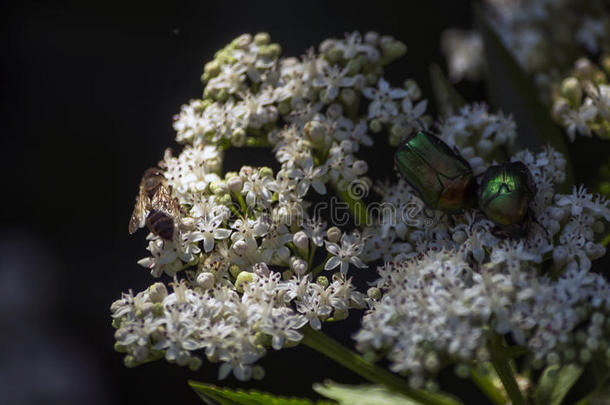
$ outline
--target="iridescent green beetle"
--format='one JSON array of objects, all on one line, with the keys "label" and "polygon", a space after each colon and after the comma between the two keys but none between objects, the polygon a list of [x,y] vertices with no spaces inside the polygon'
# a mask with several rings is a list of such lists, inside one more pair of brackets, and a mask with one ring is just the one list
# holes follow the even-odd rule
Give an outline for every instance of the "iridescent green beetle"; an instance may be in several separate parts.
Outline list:
[{"label": "iridescent green beetle", "polygon": [[502,229],[511,232],[518,231],[523,228],[524,220],[529,212],[529,204],[536,192],[536,187],[529,169],[521,162],[517,161],[489,167],[483,174],[479,188],[478,199],[479,208],[488,218]]},{"label": "iridescent green beetle", "polygon": [[406,138],[395,154],[395,164],[408,183],[417,191],[422,199],[429,207],[449,213],[454,213],[472,206],[476,199],[476,190],[477,184],[473,175],[472,169],[467,161],[460,155],[436,136],[420,131]]}]

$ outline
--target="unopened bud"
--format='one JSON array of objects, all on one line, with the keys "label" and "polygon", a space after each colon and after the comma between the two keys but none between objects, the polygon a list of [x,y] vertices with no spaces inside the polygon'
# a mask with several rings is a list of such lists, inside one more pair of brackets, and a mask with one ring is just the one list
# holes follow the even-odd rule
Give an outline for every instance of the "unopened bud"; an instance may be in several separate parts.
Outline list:
[{"label": "unopened bud", "polygon": [[335,226],[331,227],[327,230],[327,238],[330,242],[335,243],[339,241],[341,237],[341,230]]},{"label": "unopened bud", "polygon": [[235,192],[239,192],[242,190],[243,184],[243,180],[242,178],[238,176],[234,176],[234,177],[229,178],[226,183],[230,191]]},{"label": "unopened bud", "polygon": [[215,278],[213,274],[208,272],[201,272],[197,277],[197,283],[202,289],[206,290],[210,289],[214,286],[215,282]]},{"label": "unopened bud", "polygon": [[239,274],[240,274],[242,270],[241,269],[238,265],[234,264],[233,264],[229,267],[229,271],[233,278],[237,278]]},{"label": "unopened bud", "polygon": [[382,295],[382,293],[380,289],[376,287],[372,287],[367,290],[367,295],[370,299],[377,300],[381,299]]},{"label": "unopened bud", "polygon": [[242,128],[238,128],[233,131],[233,132],[231,136],[231,144],[236,147],[241,147],[245,145],[246,141],[246,133],[244,129]]},{"label": "unopened bud", "polygon": [[383,124],[377,119],[373,119],[372,121],[371,119],[369,126],[372,132],[375,133],[380,133],[383,128]]},{"label": "unopened bud", "polygon": [[148,291],[151,302],[155,303],[163,301],[164,298],[167,297],[168,293],[166,286],[163,283],[157,282],[155,283],[149,287]]},{"label": "unopened bud", "polygon": [[270,36],[268,33],[264,32],[258,32],[254,37],[254,43],[257,45],[265,45],[269,43],[270,41]]},{"label": "unopened bud", "polygon": [[580,106],[582,95],[582,88],[577,78],[571,77],[567,77],[561,84],[561,95],[565,97],[570,103],[574,107]]},{"label": "unopened bud", "polygon": [[259,173],[259,174],[261,178],[268,177],[273,177],[273,171],[271,168],[267,167],[261,167]]},{"label": "unopened bud", "polygon": [[254,280],[254,274],[246,271],[241,271],[238,275],[235,282],[235,286],[238,292],[243,292],[243,288],[244,284],[246,284]]},{"label": "unopened bud", "polygon": [[304,275],[307,270],[307,262],[301,258],[293,257],[290,259],[291,267],[297,275]]},{"label": "unopened bud", "polygon": [[299,231],[293,235],[293,242],[294,244],[297,248],[298,249],[302,251],[306,251],[308,249],[309,245],[309,240],[307,234],[303,231]]},{"label": "unopened bud", "polygon": [[210,184],[209,188],[212,193],[216,195],[222,195],[227,193],[228,189],[227,184],[223,181],[215,181]]}]

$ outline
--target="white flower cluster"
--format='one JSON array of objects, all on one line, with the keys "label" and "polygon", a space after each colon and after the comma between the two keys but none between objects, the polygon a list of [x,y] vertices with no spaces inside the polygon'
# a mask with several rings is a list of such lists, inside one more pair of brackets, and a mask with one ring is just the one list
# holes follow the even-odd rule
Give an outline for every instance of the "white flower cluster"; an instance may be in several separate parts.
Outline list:
[{"label": "white flower cluster", "polygon": [[[297,277],[282,281],[280,273],[270,271],[265,264],[260,264],[237,289],[219,285],[211,287],[201,273],[198,278],[199,286],[190,287],[186,280],[173,283],[173,293],[169,294],[164,284],[157,282],[146,290],[134,295],[130,292],[112,304],[113,318],[118,328],[116,332],[116,350],[126,353],[125,364],[131,367],[163,357],[168,361],[197,370],[203,361],[194,352],[201,350],[210,362],[220,362],[219,378],[223,379],[231,373],[240,380],[262,377],[264,371],[254,363],[264,355],[268,346],[278,350],[287,345],[293,345],[299,342],[303,335],[297,330],[308,323],[315,329],[320,329],[320,318],[328,318],[334,311],[344,317],[350,305],[364,306],[363,296],[355,291],[349,280],[338,277],[329,285],[309,282],[309,276]],[[296,310],[290,306],[291,301],[296,304]]]},{"label": "white flower cluster", "polygon": [[565,66],[572,62],[582,49],[594,54],[608,48],[608,37],[609,21],[602,1],[595,0],[584,3],[578,0],[555,1],[551,0],[517,1],[488,0],[486,9],[507,48],[513,53],[520,64],[527,72],[549,74],[553,66]]},{"label": "white flower cluster", "polygon": [[[588,136],[594,133],[608,137],[607,112],[608,92],[606,75],[598,69],[593,69],[590,62],[580,58],[585,54],[598,55],[602,66],[608,66],[607,55],[610,50],[610,20],[603,1],[595,0],[584,2],[577,0],[554,1],[550,0],[507,1],[501,0],[486,0],[484,9],[485,14],[507,49],[511,52],[524,71],[531,75],[539,89],[539,95],[544,102],[553,107],[553,113],[557,121],[565,127],[571,140],[578,134]],[[449,29],[444,32],[442,38],[442,48],[447,60],[450,78],[456,81],[466,78],[473,80],[480,78],[484,65],[482,41],[478,32]],[[568,73],[576,60],[576,72]]]},{"label": "white flower cluster", "polygon": [[[356,157],[361,147],[374,145],[369,129],[378,133],[384,125],[408,131],[423,114],[427,105],[414,81],[407,81],[404,88],[392,88],[382,76],[383,66],[407,51],[405,45],[390,37],[370,32],[363,36],[356,32],[341,38],[323,41],[318,55],[311,50],[300,58],[279,58],[280,49],[265,33],[240,36],[216,54],[214,60],[206,64],[202,78],[205,85],[202,99],[193,100],[175,116],[176,140],[185,146],[177,156],[168,150],[160,163],[169,191],[181,209],[173,214],[174,228],[172,241],[151,232],[147,239],[150,256],[138,261],[156,277],[167,275],[174,278],[174,292],[170,294],[161,282],[134,296],[130,292],[112,306],[118,349],[127,353],[126,364],[135,365],[165,356],[166,360],[196,368],[202,363],[195,352],[203,350],[210,361],[222,362],[220,377],[224,378],[231,370],[238,379],[247,379],[261,371],[253,366],[269,346],[278,349],[301,340],[299,329],[306,324],[320,330],[322,320],[346,318],[349,309],[365,307],[366,296],[356,291],[347,275],[349,268],[367,268],[363,249],[369,237],[327,225],[308,211],[312,195],[326,193],[329,186],[342,196],[354,180],[368,185],[366,162]],[[276,172],[267,167],[242,166],[239,171],[222,174],[222,163],[228,147],[271,147],[280,169]],[[358,116],[362,102],[369,114]],[[333,276],[318,276],[324,270]]]},{"label": "white flower cluster", "polygon": [[610,138],[610,85],[608,81],[608,74],[610,66],[610,57],[605,56],[601,59],[604,70],[585,58],[577,60],[571,74],[563,80],[554,93],[553,102],[553,114],[556,120],[564,126],[569,137],[573,141],[576,135],[587,136],[597,135],[604,138]]},{"label": "white flower cluster", "polygon": [[[536,185],[536,193],[530,204],[531,220],[524,236],[507,238],[475,208],[452,216],[429,210],[405,181],[379,187],[385,205],[397,207],[397,211],[382,211],[377,224],[365,230],[371,237],[365,253],[374,257],[383,256],[385,264],[378,268],[379,278],[368,296],[376,299],[363,319],[362,329],[355,335],[358,348],[365,352],[380,352],[386,354],[394,371],[410,373],[412,385],[419,386],[438,371],[445,360],[467,364],[476,359],[487,361],[487,343],[491,333],[510,336],[515,342],[528,348],[540,364],[579,360],[586,362],[596,350],[605,350],[610,337],[606,325],[610,326],[610,286],[602,276],[591,272],[591,261],[605,255],[605,248],[599,241],[605,222],[610,222],[610,209],[606,200],[590,194],[581,186],[568,195],[555,193],[555,185],[564,181],[566,162],[560,154],[549,147],[536,155],[526,150],[515,154],[511,160],[523,162],[529,169]],[[486,110],[477,105],[464,107],[457,116],[448,118],[441,127],[446,141],[455,140],[462,150],[480,141],[478,137],[455,138],[446,134],[460,133],[465,122],[477,122]],[[501,143],[514,136],[515,126],[511,119],[501,117],[512,123],[503,125],[497,130]],[[584,348],[579,340],[587,330],[592,331]],[[478,156],[482,170],[492,163]]]},{"label": "white flower cluster", "polygon": [[442,33],[441,40],[441,49],[448,63],[449,77],[453,82],[457,82],[463,79],[467,79],[472,81],[476,81],[482,78],[485,67],[485,62],[483,50],[483,42],[481,37],[477,31],[470,31],[455,29],[447,29]]},{"label": "white flower cluster", "polygon": [[516,138],[516,125],[510,116],[504,116],[502,112],[492,114],[488,112],[488,106],[483,103],[465,105],[456,114],[445,118],[439,125],[439,136],[450,145],[458,148],[461,154],[471,165],[476,175],[482,172],[482,164],[484,160],[488,161],[503,146],[511,146]]}]

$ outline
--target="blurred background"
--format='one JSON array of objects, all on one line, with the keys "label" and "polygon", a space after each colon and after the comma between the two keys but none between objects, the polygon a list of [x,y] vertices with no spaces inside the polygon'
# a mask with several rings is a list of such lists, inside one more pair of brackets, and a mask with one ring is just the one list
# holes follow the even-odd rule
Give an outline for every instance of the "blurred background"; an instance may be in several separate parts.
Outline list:
[{"label": "blurred background", "polygon": [[[399,8],[391,2],[233,2],[168,2],[161,4],[131,2],[88,4],[81,2],[21,2],[1,5],[0,168],[2,175],[0,242],[0,392],[7,404],[121,404],[202,403],[186,384],[187,378],[216,383],[217,365],[205,365],[197,373],[161,361],[131,369],[124,368],[121,354],[115,353],[109,306],[123,291],[144,289],[153,281],[148,272],[135,263],[145,255],[145,231],[129,236],[127,226],[142,171],[156,164],[166,147],[175,147],[172,117],[188,99],[199,96],[202,88],[199,78],[205,61],[212,59],[214,52],[243,32],[267,31],[283,48],[283,55],[296,56],[328,37],[342,37],[346,31],[376,31],[396,37],[409,46],[407,55],[388,67],[386,77],[398,86],[407,76],[417,80],[426,98],[432,99],[427,67],[433,62],[443,65],[439,43],[442,30],[449,27],[468,27],[471,23],[471,9],[468,1],[430,0],[423,2],[404,2]],[[269,353],[262,361],[268,375],[262,382],[240,383],[231,378],[221,383],[233,387],[252,387],[284,395],[315,396],[310,385],[329,377],[341,383],[357,383],[363,380],[305,347]],[[368,152],[372,178],[392,176],[392,149],[383,145]],[[578,154],[596,145],[595,140],[579,140],[573,147],[580,182],[590,179],[596,166]],[[486,403],[465,381],[455,380],[450,371],[440,376],[445,387],[478,403]],[[351,346],[350,334],[357,328],[357,315],[346,321],[324,327],[332,335]],[[253,161],[245,150],[228,153],[227,169],[270,161],[271,155]],[[485,98],[483,86],[465,83],[457,87],[471,102]]]}]

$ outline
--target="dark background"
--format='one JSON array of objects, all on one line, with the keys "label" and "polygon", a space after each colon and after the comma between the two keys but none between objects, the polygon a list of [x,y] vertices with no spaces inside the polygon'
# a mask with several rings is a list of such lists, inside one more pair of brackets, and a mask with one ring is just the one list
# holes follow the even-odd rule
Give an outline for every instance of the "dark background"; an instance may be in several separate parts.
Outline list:
[{"label": "dark background", "polygon": [[[147,271],[135,263],[145,255],[145,231],[130,237],[126,229],[141,173],[161,159],[164,148],[175,145],[171,117],[191,98],[198,97],[202,89],[199,79],[204,63],[212,58],[215,51],[243,32],[267,31],[283,48],[283,55],[299,55],[329,36],[342,37],[345,31],[373,30],[394,36],[409,45],[408,54],[387,69],[387,76],[397,86],[407,77],[415,78],[432,104],[427,71],[429,62],[443,63],[439,49],[440,32],[447,27],[471,25],[471,10],[467,1],[431,0],[401,5],[378,1],[362,3],[318,2],[167,2],[163,5],[134,2],[83,4],[79,1],[61,3],[25,2],[1,5],[1,35],[0,170],[2,174],[0,222],[0,394],[9,404],[50,403],[72,404],[201,403],[186,384],[187,378],[216,383],[217,365],[206,364],[196,373],[162,361],[132,369],[123,367],[122,355],[114,352],[109,305],[129,288],[139,291],[153,282]],[[271,350],[262,361],[268,375],[262,382],[240,383],[231,377],[221,384],[236,387],[254,387],[284,395],[315,396],[309,386],[330,376],[338,382],[357,383],[363,380],[305,347],[277,352]],[[392,173],[390,148],[379,146],[367,152],[373,177],[382,178]],[[358,323],[355,315],[350,321],[325,326],[325,330],[347,344]],[[443,378],[452,391],[469,396],[479,404],[483,401],[466,381],[455,381],[448,372]],[[265,161],[244,151],[232,151],[227,159],[229,168]],[[485,97],[481,87],[467,84],[458,87],[472,102]],[[579,172],[581,181],[592,178],[594,163]],[[586,142],[575,151],[591,146]]]}]

